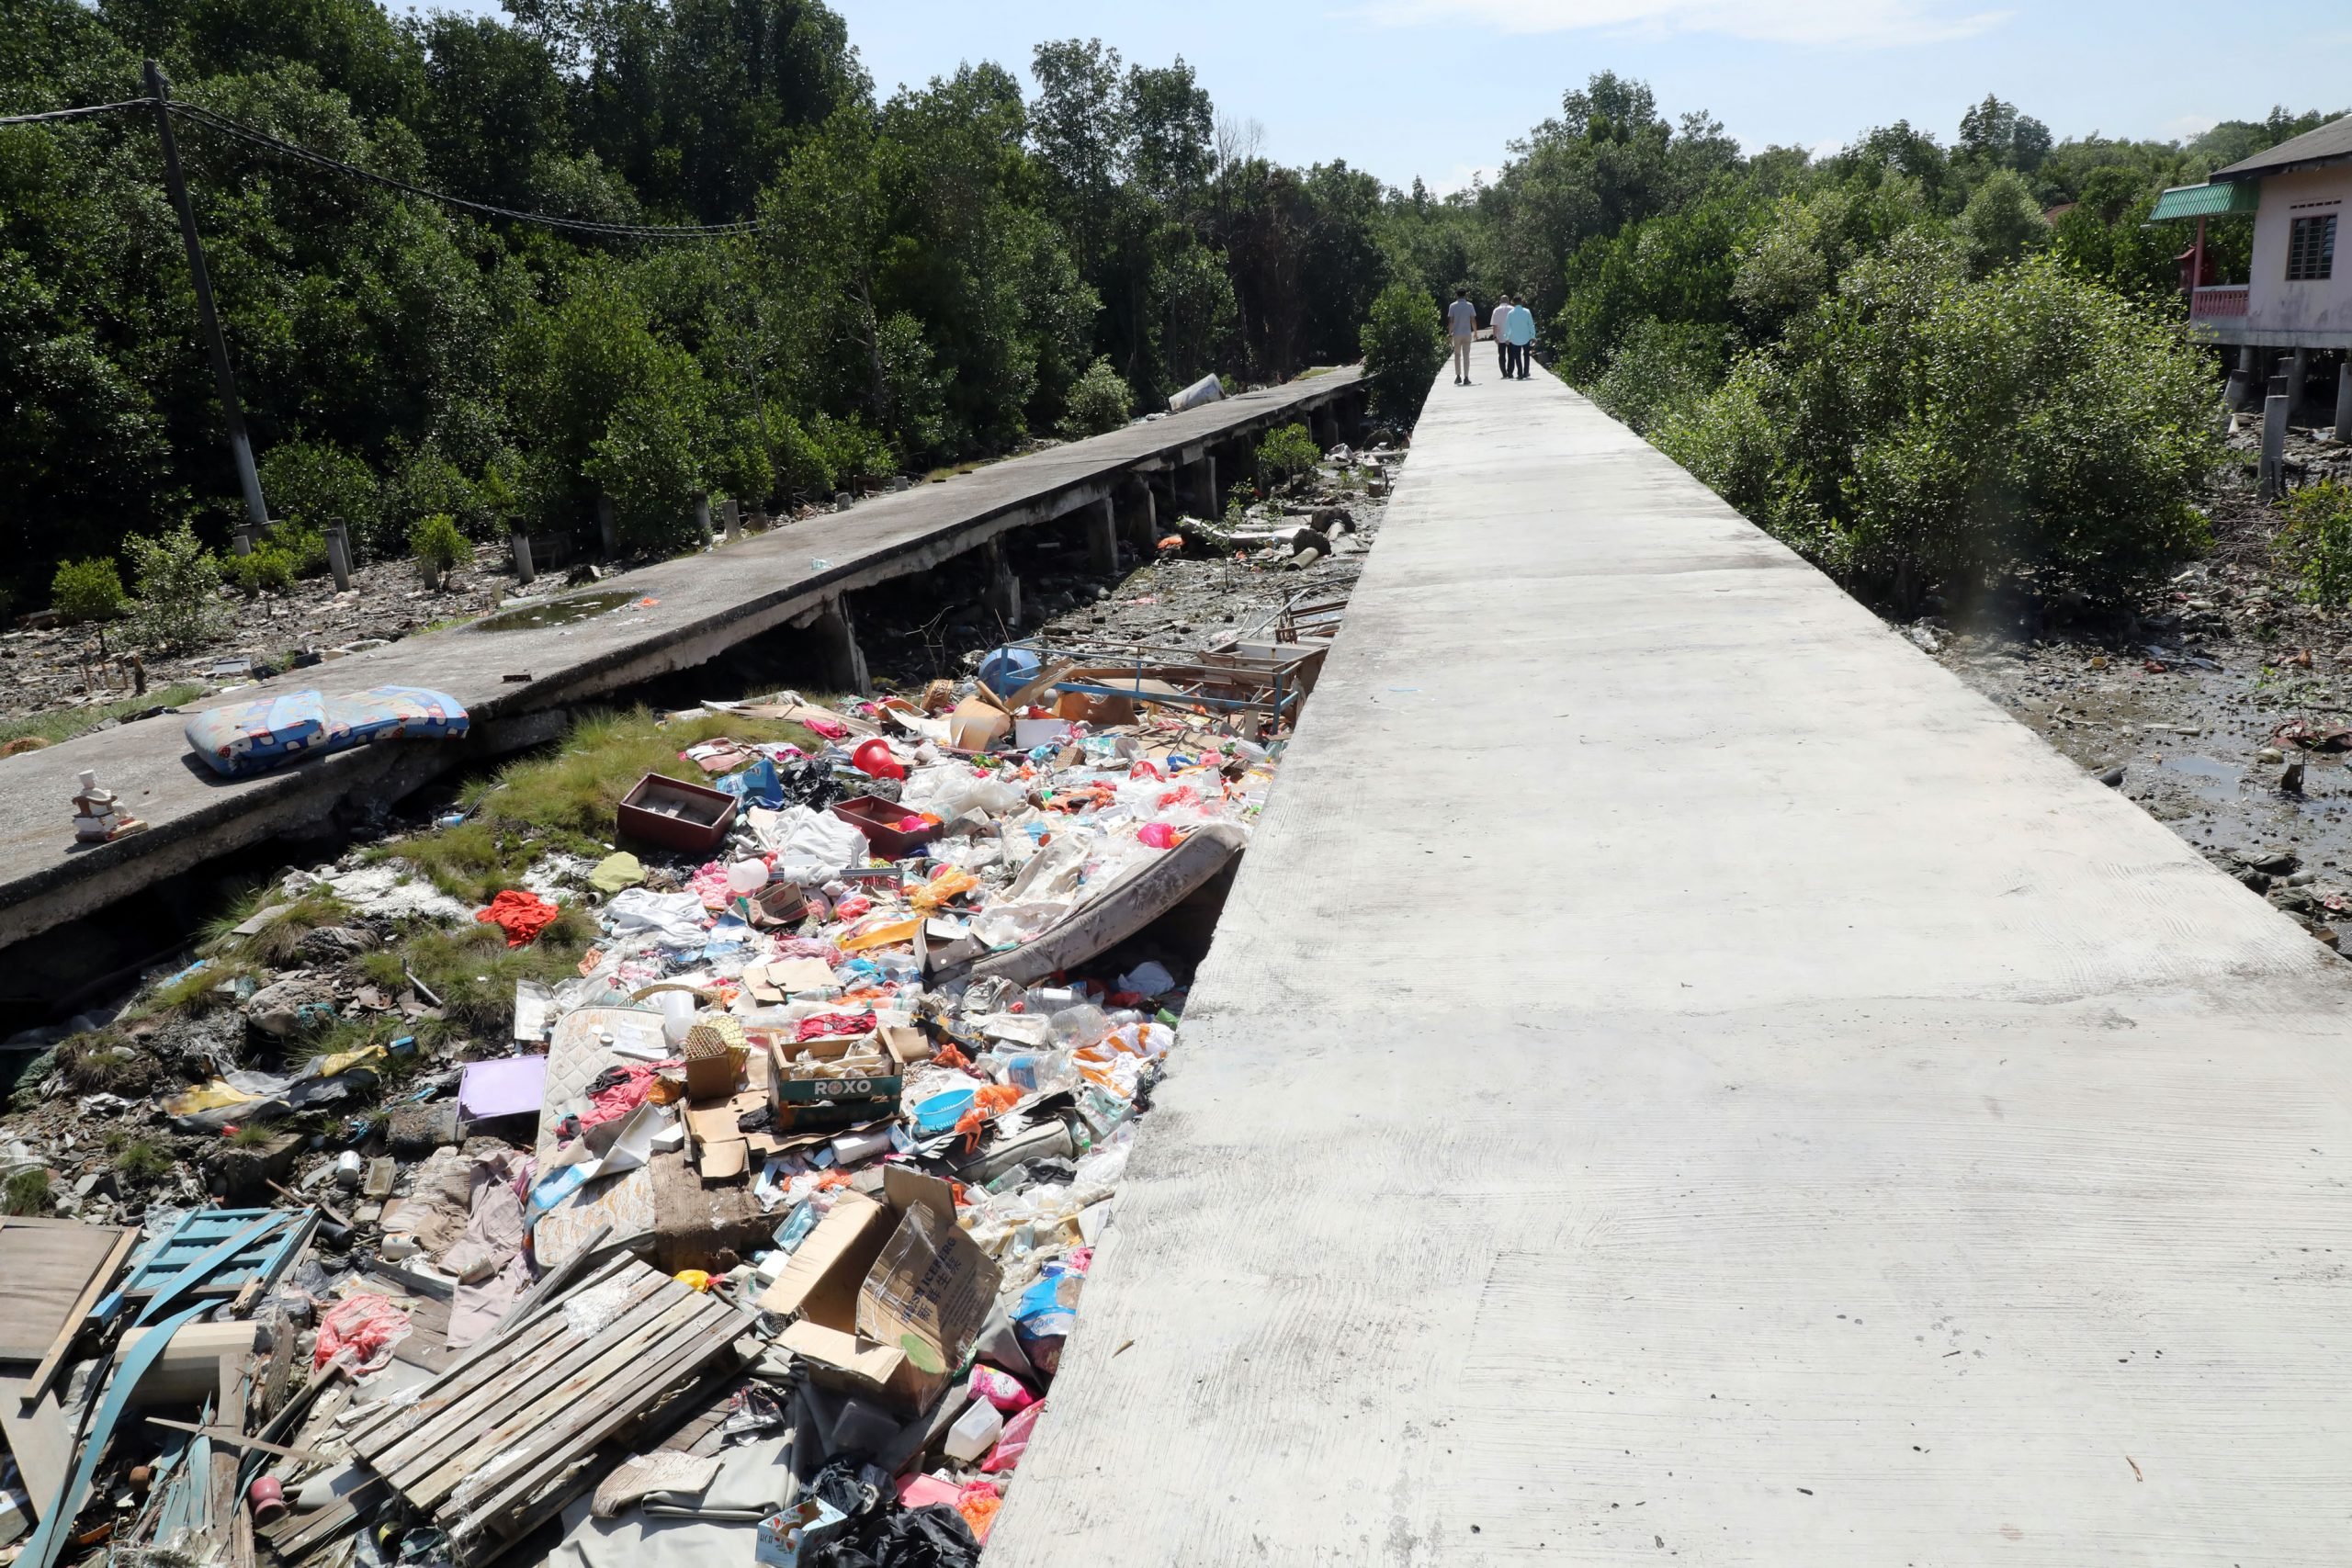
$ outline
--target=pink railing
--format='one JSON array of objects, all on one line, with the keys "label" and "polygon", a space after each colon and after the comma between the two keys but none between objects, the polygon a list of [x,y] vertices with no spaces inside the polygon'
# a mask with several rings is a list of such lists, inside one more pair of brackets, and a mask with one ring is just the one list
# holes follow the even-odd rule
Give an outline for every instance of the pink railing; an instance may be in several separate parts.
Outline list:
[{"label": "pink railing", "polygon": [[2248,312],[2250,289],[2248,286],[2221,286],[2196,288],[2192,299],[2191,314],[2193,319],[2245,317]]}]

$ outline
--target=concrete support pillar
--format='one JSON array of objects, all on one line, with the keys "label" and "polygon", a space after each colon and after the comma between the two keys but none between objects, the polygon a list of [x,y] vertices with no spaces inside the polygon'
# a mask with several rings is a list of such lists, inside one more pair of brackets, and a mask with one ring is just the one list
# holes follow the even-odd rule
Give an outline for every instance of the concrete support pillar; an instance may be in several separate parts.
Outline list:
[{"label": "concrete support pillar", "polygon": [[619,541],[614,506],[611,497],[600,493],[596,498],[595,510],[603,553],[608,558],[616,558],[619,552]]},{"label": "concrete support pillar", "polygon": [[1112,498],[1106,497],[1099,502],[1086,509],[1085,528],[1090,570],[1098,575],[1114,575],[1118,570],[1116,504]]},{"label": "concrete support pillar", "polygon": [[1126,486],[1125,533],[1139,558],[1149,559],[1159,536],[1156,523],[1156,495],[1148,475]]},{"label": "concrete support pillar", "polygon": [[1021,583],[1012,570],[1001,537],[989,539],[980,548],[987,580],[983,596],[986,606],[1001,618],[1008,629],[1017,627],[1021,615]]},{"label": "concrete support pillar", "polygon": [[702,544],[707,547],[712,544],[715,536],[712,504],[707,493],[697,493],[694,499],[695,516]]},{"label": "concrete support pillar", "polygon": [[526,532],[519,527],[511,531],[510,544],[519,586],[527,588],[535,580],[535,569],[529,539]]},{"label": "concrete support pillar", "polygon": [[241,557],[250,555],[255,542],[254,530],[249,523],[240,523],[232,531],[232,539],[233,555]]},{"label": "concrete support pillar", "polygon": [[2308,394],[2307,390],[2310,373],[2311,351],[2305,347],[2297,347],[2292,351],[2289,377],[2290,419],[2301,418]]},{"label": "concrete support pillar", "polygon": [[352,554],[345,525],[340,523],[331,523],[325,529],[325,537],[329,565],[338,592],[348,592],[352,586]]},{"label": "concrete support pillar", "polygon": [[816,626],[824,641],[825,680],[833,690],[862,695],[869,694],[870,682],[866,661],[856,638],[853,615],[845,597],[827,601]]},{"label": "concrete support pillar", "polygon": [[720,503],[720,514],[725,532],[725,537],[730,542],[741,538],[742,514],[739,501],[729,497]]},{"label": "concrete support pillar", "polygon": [[1222,509],[1219,502],[1216,457],[1212,454],[1206,454],[1193,467],[1193,503],[1197,515],[1213,521],[1221,516]]},{"label": "concrete support pillar", "polygon": [[2345,361],[2339,367],[2335,419],[2335,439],[2341,443],[2352,443],[2352,351],[2347,351]]},{"label": "concrete support pillar", "polygon": [[847,512],[854,503],[855,498],[853,492],[847,491],[836,492],[834,499],[836,512]]},{"label": "concrete support pillar", "polygon": [[2292,400],[2283,378],[2274,378],[2265,405],[2258,474],[2258,491],[2262,501],[2275,501],[2284,492],[2283,458],[2290,408]]}]

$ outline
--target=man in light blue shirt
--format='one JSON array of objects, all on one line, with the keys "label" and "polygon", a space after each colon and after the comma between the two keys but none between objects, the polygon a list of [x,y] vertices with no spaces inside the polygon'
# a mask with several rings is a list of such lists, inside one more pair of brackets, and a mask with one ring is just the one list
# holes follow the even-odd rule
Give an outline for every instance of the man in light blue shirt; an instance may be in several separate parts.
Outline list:
[{"label": "man in light blue shirt", "polygon": [[1529,379],[1528,368],[1532,346],[1535,334],[1534,317],[1522,300],[1513,307],[1504,329],[1504,336],[1510,348],[1511,358],[1517,379]]}]

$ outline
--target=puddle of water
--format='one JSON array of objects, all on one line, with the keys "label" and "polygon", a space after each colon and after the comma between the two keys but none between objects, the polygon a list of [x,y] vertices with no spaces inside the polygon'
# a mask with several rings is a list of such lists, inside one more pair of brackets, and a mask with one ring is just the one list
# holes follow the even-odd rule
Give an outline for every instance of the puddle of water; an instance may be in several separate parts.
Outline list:
[{"label": "puddle of water", "polygon": [[634,602],[636,595],[627,591],[606,591],[502,611],[475,624],[471,629],[489,633],[537,629],[571,624],[603,615]]}]

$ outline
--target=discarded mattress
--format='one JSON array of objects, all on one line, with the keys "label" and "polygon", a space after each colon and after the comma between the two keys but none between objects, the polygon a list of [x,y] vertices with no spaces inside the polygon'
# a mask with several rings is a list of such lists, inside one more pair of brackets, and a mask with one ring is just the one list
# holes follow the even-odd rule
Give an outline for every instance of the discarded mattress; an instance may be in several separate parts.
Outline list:
[{"label": "discarded mattress", "polygon": [[424,688],[387,686],[326,699],[317,690],[296,692],[203,711],[190,716],[183,728],[189,749],[222,777],[245,778],[309,756],[335,752],[375,740],[462,738],[470,727],[468,712],[454,697]]},{"label": "discarded mattress", "polygon": [[469,729],[469,716],[465,707],[449,695],[425,688],[387,685],[326,699],[326,714],[330,729],[347,729],[351,744],[401,739],[461,739]]},{"label": "discarded mattress", "polygon": [[1249,834],[1233,824],[1212,823],[1194,828],[1175,848],[1132,870],[1072,911],[1066,919],[1018,947],[975,962],[968,972],[973,978],[1001,977],[1024,985],[1082,964],[1137,932],[1209,883],[1232,864],[1246,846]]},{"label": "discarded mattress", "polygon": [[305,755],[340,748],[331,744],[323,700],[317,691],[303,691],[205,710],[188,717],[183,731],[190,749],[218,773],[229,777],[249,776]]}]

